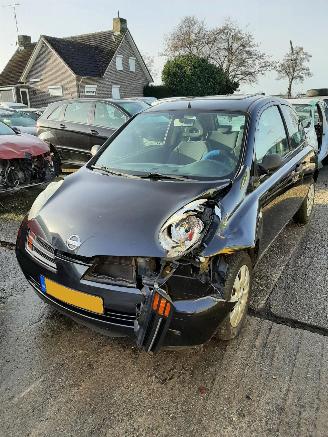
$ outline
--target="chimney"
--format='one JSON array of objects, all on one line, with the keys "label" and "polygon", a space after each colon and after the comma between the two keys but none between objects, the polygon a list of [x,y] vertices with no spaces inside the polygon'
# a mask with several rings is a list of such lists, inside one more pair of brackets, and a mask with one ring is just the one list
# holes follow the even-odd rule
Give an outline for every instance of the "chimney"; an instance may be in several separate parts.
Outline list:
[{"label": "chimney", "polygon": [[21,49],[23,49],[30,45],[31,45],[31,36],[23,35],[18,35],[18,47]]},{"label": "chimney", "polygon": [[113,19],[113,30],[114,34],[124,34],[127,30],[127,20],[123,18],[120,18],[119,13],[118,11],[118,17],[114,18]]}]

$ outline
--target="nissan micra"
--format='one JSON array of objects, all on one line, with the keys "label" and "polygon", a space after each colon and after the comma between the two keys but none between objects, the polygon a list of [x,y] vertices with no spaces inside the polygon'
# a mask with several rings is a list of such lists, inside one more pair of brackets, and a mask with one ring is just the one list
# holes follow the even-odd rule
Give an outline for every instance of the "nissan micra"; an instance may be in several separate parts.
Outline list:
[{"label": "nissan micra", "polygon": [[253,270],[257,262],[283,228],[293,218],[297,223],[306,224],[311,216],[317,175],[317,157],[312,147],[308,145],[303,128],[295,112],[286,101],[266,96],[217,96],[202,98],[183,98],[159,104],[134,117],[123,126],[98,150],[87,164],[74,174],[51,184],[40,194],[20,227],[16,249],[17,259],[28,281],[41,298],[72,318],[109,334],[132,336],[140,347],[148,351],[156,351],[161,347],[195,346],[205,342],[215,335],[220,339],[229,340],[238,334],[246,318],[250,295]]}]

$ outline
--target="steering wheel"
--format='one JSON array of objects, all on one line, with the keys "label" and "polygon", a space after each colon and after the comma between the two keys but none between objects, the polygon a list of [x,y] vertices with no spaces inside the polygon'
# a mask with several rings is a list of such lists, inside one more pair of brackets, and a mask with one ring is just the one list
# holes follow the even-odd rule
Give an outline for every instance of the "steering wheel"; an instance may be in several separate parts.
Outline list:
[{"label": "steering wheel", "polygon": [[221,159],[222,155],[226,155],[227,158],[232,160],[236,163],[236,157],[234,153],[232,152],[231,148],[222,144],[220,144],[220,149],[216,149],[208,152],[202,157],[202,160],[216,160]]}]

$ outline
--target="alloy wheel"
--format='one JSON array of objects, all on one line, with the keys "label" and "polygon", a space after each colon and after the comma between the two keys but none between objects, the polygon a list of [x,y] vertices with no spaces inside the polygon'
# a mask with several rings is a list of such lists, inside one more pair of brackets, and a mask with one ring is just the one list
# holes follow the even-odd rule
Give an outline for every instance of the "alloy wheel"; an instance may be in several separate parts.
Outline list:
[{"label": "alloy wheel", "polygon": [[234,282],[233,287],[232,293],[230,301],[235,303],[234,307],[230,314],[230,323],[232,327],[237,327],[242,319],[246,309],[250,287],[250,274],[249,269],[247,265],[242,265],[237,274]]},{"label": "alloy wheel", "polygon": [[314,184],[312,184],[309,189],[309,191],[307,197],[307,216],[309,217],[311,213],[313,208],[315,195],[315,191]]}]

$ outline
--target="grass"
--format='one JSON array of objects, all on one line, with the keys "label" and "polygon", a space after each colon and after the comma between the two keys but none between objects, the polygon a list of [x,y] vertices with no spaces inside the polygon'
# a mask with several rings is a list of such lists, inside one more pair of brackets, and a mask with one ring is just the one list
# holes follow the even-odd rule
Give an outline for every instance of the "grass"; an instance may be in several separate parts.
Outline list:
[{"label": "grass", "polygon": [[17,221],[21,221],[30,209],[35,199],[42,190],[42,188],[38,187],[33,188],[21,190],[15,193],[7,194],[1,194],[0,199],[0,219],[13,220]]}]

